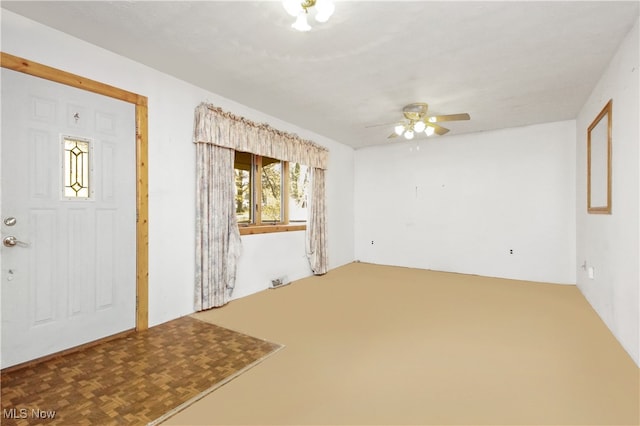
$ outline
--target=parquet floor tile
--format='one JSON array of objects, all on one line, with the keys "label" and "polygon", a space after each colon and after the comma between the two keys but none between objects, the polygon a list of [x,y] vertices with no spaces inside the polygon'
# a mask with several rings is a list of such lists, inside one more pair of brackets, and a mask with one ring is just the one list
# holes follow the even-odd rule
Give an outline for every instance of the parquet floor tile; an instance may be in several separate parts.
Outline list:
[{"label": "parquet floor tile", "polygon": [[280,345],[249,336],[189,317],[183,317],[141,332],[132,334],[13,371],[3,372],[1,376],[1,424],[6,425],[138,425],[156,421],[185,403],[192,402],[280,348]]}]

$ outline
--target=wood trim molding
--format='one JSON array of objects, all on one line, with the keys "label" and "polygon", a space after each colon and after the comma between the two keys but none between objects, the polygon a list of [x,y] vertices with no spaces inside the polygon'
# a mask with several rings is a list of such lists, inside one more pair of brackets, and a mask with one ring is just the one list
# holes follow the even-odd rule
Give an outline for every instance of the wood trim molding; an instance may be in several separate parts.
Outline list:
[{"label": "wood trim molding", "polygon": [[136,233],[136,283],[136,330],[140,331],[148,329],[148,209],[148,109],[145,98],[145,104],[136,104],[135,114],[136,118],[136,203],[137,212]]},{"label": "wood trim molding", "polygon": [[248,235],[279,232],[300,231],[306,230],[306,224],[295,225],[291,224],[283,224],[279,225],[278,224],[274,225],[260,225],[240,226],[239,229],[240,235]]},{"label": "wood trim molding", "polygon": [[85,90],[102,95],[118,99],[129,103],[147,105],[147,98],[143,96],[130,92],[93,80],[35,62],[0,51],[1,57],[1,67],[9,69],[52,81]]},{"label": "wood trim molding", "polygon": [[64,71],[3,52],[0,52],[0,66],[5,68],[109,97],[135,104],[136,139],[136,204],[137,212],[136,235],[136,330],[140,331],[148,328],[148,116],[147,97],[140,95]]}]

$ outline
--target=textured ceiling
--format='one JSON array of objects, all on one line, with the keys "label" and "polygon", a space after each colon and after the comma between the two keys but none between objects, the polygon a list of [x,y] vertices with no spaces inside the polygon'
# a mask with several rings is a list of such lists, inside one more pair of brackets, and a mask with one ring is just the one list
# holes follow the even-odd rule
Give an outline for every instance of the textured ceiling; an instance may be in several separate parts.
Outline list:
[{"label": "textured ceiling", "polygon": [[392,126],[366,127],[400,120],[403,105],[413,102],[428,102],[431,114],[470,113],[471,121],[446,123],[451,135],[574,118],[625,36],[639,17],[639,1],[615,2],[524,2],[336,1],[336,11],[328,23],[319,24],[310,19],[313,30],[302,34],[290,28],[292,19],[277,1],[205,1],[153,2],[149,1],[23,2],[2,1],[2,7],[192,83],[240,103],[354,147],[389,143]]}]

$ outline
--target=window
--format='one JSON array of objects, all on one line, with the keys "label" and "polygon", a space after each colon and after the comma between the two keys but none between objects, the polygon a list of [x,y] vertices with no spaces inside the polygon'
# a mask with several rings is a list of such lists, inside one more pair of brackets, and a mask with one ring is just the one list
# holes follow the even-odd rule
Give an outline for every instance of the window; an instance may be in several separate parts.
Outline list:
[{"label": "window", "polygon": [[236,211],[238,224],[249,224],[253,222],[254,214],[252,201],[253,175],[252,170],[253,160],[253,156],[250,154],[236,151],[235,156],[234,170],[236,187]]},{"label": "window", "polygon": [[270,223],[275,224],[284,222],[283,205],[282,170],[283,168],[282,161],[266,157],[261,157],[262,162],[261,167],[261,219],[262,223]]},{"label": "window", "polygon": [[234,168],[236,188],[236,196],[235,200],[237,220],[242,234],[303,230],[306,226],[309,180],[309,168],[300,164],[287,162],[272,158],[236,151]]},{"label": "window", "polygon": [[289,218],[290,222],[306,222],[307,218],[307,208],[309,200],[310,175],[310,171],[309,167],[298,163],[289,163]]}]

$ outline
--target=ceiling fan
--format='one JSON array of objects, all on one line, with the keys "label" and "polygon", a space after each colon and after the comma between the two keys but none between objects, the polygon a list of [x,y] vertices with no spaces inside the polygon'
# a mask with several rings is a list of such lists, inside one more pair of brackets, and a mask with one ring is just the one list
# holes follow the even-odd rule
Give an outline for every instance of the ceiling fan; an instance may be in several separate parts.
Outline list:
[{"label": "ceiling fan", "polygon": [[396,124],[393,133],[387,138],[394,138],[402,135],[407,139],[413,139],[416,133],[424,132],[428,137],[434,134],[443,135],[450,131],[436,123],[441,122],[452,121],[471,120],[468,113],[431,116],[427,116],[428,104],[424,103],[413,103],[405,106],[402,111],[405,118]]}]

